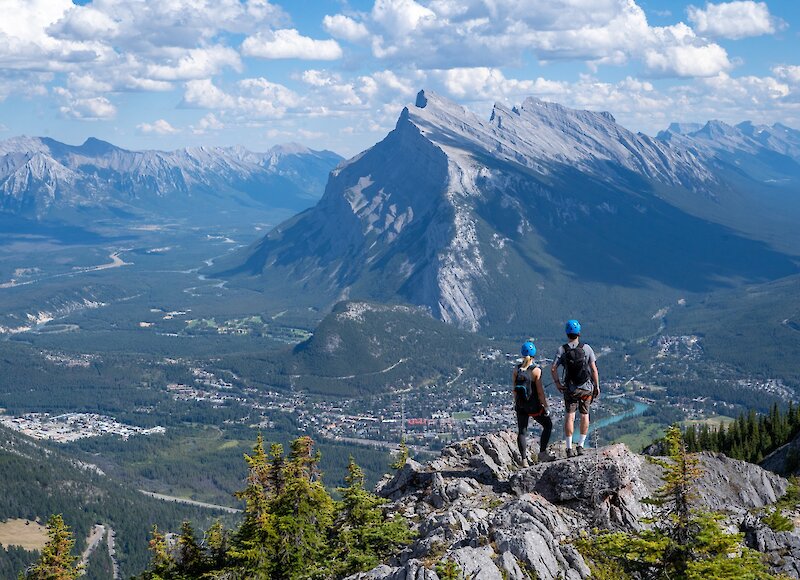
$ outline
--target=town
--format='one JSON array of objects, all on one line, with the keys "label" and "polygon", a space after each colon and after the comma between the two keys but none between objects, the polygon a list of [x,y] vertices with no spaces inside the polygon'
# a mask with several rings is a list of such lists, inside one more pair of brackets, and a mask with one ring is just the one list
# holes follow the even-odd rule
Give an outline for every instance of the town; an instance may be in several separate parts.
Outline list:
[{"label": "town", "polygon": [[161,426],[157,426],[147,429],[121,423],[108,416],[90,413],[68,413],[52,416],[46,413],[31,413],[18,417],[0,415],[0,424],[36,439],[53,441],[59,443],[64,443],[84,438],[106,435],[115,435],[125,439],[135,435],[147,435],[164,434],[167,430]]}]

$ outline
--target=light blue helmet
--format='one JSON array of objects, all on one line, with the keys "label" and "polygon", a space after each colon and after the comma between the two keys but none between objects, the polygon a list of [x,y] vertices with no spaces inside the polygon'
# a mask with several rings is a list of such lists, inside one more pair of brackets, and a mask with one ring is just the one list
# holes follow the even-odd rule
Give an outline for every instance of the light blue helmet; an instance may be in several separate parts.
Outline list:
[{"label": "light blue helmet", "polygon": [[526,341],[521,348],[521,354],[524,356],[528,356],[533,357],[536,353],[536,347],[532,341]]},{"label": "light blue helmet", "polygon": [[566,334],[574,334],[579,335],[581,332],[581,327],[580,322],[574,319],[566,321],[565,330]]}]

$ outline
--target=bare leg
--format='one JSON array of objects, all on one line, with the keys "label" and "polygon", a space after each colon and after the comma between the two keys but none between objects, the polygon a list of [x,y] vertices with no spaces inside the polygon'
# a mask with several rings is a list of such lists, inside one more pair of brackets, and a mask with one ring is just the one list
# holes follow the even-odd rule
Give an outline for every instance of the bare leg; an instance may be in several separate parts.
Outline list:
[{"label": "bare leg", "polygon": [[587,435],[589,427],[590,422],[588,413],[580,415],[580,435]]},{"label": "bare leg", "polygon": [[[566,413],[565,417],[564,430],[565,440],[571,443],[574,431],[575,412],[570,413]],[[568,448],[572,446],[568,442]],[[588,422],[587,427],[588,429]]]}]

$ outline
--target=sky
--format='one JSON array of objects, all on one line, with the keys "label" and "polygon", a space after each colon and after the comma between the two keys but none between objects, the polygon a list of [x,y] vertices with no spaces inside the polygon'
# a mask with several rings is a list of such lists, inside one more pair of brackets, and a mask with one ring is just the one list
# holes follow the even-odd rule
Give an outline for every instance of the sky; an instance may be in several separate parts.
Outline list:
[{"label": "sky", "polygon": [[433,91],[489,118],[493,103],[520,104],[528,95],[578,108],[610,112],[627,128],[653,135],[673,122],[744,121],[800,127],[800,1],[693,3],[669,0],[73,0],[0,0],[0,140],[17,135],[47,136],[76,145],[93,136],[130,149],[166,149],[202,145],[242,145],[259,152],[279,143],[294,142],[351,156],[381,140],[419,89]]}]

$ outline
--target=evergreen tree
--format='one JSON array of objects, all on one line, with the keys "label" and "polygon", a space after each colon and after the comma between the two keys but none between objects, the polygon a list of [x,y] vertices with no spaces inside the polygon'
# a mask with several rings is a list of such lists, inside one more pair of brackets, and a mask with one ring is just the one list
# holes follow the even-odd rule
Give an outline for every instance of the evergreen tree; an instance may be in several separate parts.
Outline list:
[{"label": "evergreen tree", "polygon": [[411,541],[411,535],[405,518],[388,520],[380,507],[387,502],[364,489],[364,473],[351,456],[348,467],[348,474],[345,479],[346,487],[338,488],[342,498],[336,518],[335,532],[332,562],[334,574],[344,576],[369,569],[377,565],[392,553]]},{"label": "evergreen tree", "polygon": [[204,554],[202,549],[195,536],[194,530],[190,522],[184,521],[181,527],[181,532],[177,541],[177,555],[176,559],[181,570],[188,577],[193,578],[197,578],[205,571],[206,565]]},{"label": "evergreen tree", "polygon": [[593,539],[583,538],[577,543],[593,570],[593,576],[601,580],[636,578],[646,578],[656,580],[698,580],[708,578],[737,580],[741,578],[760,579],[774,578],[768,571],[759,554],[742,545],[742,534],[730,534],[719,525],[723,516],[693,509],[691,504],[694,498],[693,484],[700,473],[697,459],[687,452],[678,426],[671,426],[667,433],[668,458],[653,460],[664,468],[662,478],[663,484],[655,493],[649,503],[655,506],[656,516],[646,521],[651,527],[636,533],[604,532]]},{"label": "evergreen tree", "polygon": [[243,522],[233,539],[229,554],[239,567],[250,571],[256,576],[261,575],[268,576],[275,561],[275,547],[278,540],[270,505],[274,498],[280,477],[275,473],[275,466],[283,467],[283,450],[281,445],[272,445],[270,457],[264,452],[263,436],[259,433],[252,455],[243,455],[249,469],[245,489],[235,493],[236,497],[245,501]]},{"label": "evergreen tree", "polygon": [[304,436],[292,441],[290,454],[283,469],[283,490],[275,496],[270,506],[276,534],[274,565],[271,577],[277,580],[290,580],[312,577],[324,567],[327,550],[327,539],[329,531],[333,524],[334,502],[320,481],[318,475],[319,454],[313,454],[313,443],[310,437]]},{"label": "evergreen tree", "polygon": [[410,456],[408,447],[405,440],[405,437],[403,436],[400,441],[398,453],[396,457],[394,462],[390,464],[390,467],[395,470],[397,470],[403,467]]},{"label": "evergreen tree", "polygon": [[404,518],[389,520],[380,507],[386,502],[364,489],[364,473],[351,457],[345,487],[339,489],[344,499],[337,505],[324,487],[318,467],[320,455],[314,451],[311,437],[301,437],[293,441],[287,457],[281,445],[272,445],[269,453],[265,452],[263,439],[259,434],[251,455],[245,454],[248,470],[246,487],[235,495],[245,501],[243,522],[230,539],[218,521],[205,534],[202,546],[197,540],[191,525],[185,521],[173,550],[162,533],[155,528],[150,545],[153,556],[143,580],[186,580],[200,578],[245,578],[280,580],[294,580],[338,578],[371,568],[412,539]]},{"label": "evergreen tree", "polygon": [[73,534],[65,523],[62,516],[58,514],[50,517],[46,526],[48,538],[47,542],[43,548],[39,560],[23,574],[19,574],[21,579],[34,580],[70,580],[78,578],[82,572],[82,567],[75,564],[78,558],[71,553],[74,543]]},{"label": "evergreen tree", "polygon": [[165,580],[173,578],[176,574],[177,564],[170,551],[166,536],[158,530],[157,526],[153,526],[149,548],[152,553],[151,560],[147,570],[142,575],[142,580]]},{"label": "evergreen tree", "polygon": [[225,566],[228,548],[228,536],[221,523],[217,521],[209,527],[204,536],[204,544],[207,555],[208,567],[212,570],[219,570]]}]

